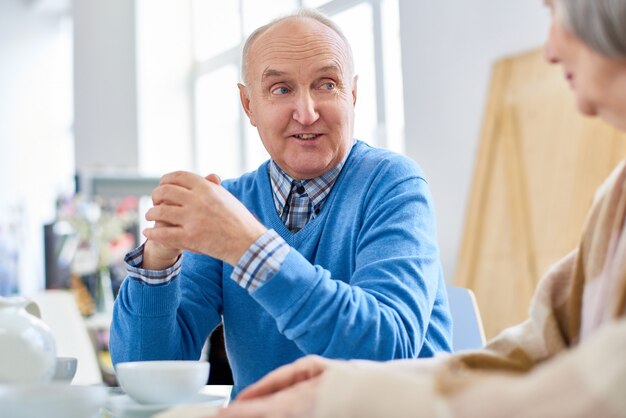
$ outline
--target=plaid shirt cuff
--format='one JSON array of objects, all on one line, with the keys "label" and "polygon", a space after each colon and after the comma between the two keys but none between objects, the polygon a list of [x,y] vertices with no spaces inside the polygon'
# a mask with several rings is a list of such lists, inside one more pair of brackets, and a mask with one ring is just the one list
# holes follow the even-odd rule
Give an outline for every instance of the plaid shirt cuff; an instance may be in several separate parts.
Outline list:
[{"label": "plaid shirt cuff", "polygon": [[166,284],[172,281],[180,274],[182,263],[182,255],[178,257],[178,258],[174,265],[164,270],[147,270],[140,267],[142,266],[145,243],[125,255],[124,259],[127,269],[129,277],[136,281],[138,281],[148,285],[154,286]]},{"label": "plaid shirt cuff", "polygon": [[274,276],[276,272],[280,269],[291,247],[282,239],[278,233],[270,229],[252,244],[239,260],[231,275],[231,279],[250,292],[256,289]]}]

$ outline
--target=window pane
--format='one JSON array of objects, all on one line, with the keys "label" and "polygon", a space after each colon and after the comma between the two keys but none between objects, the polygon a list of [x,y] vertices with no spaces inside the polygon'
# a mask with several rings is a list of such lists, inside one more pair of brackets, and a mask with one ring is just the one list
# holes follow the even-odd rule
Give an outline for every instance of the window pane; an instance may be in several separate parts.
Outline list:
[{"label": "window pane", "polygon": [[324,4],[329,2],[329,0],[303,0],[303,6],[309,8],[316,8]]},{"label": "window pane", "polygon": [[249,0],[243,0],[243,20],[245,36],[247,37],[251,32],[275,18],[287,14],[297,8],[298,2],[294,0],[273,0],[269,1]]},{"label": "window pane", "polygon": [[405,151],[404,130],[404,119],[403,86],[401,62],[400,34],[398,0],[384,0],[381,5],[382,7],[383,33],[383,52],[385,79],[386,119],[386,146],[391,150],[402,153]]},{"label": "window pane", "polygon": [[245,170],[249,171],[257,169],[260,164],[269,158],[269,155],[265,149],[259,136],[257,129],[250,124],[247,118],[245,118],[245,122],[246,126],[245,131]]},{"label": "window pane", "polygon": [[376,146],[377,123],[376,100],[376,88],[374,54],[373,25],[371,4],[363,3],[331,17],[340,26],[351,45],[354,56],[355,72],[358,76],[358,92],[356,106],[355,137]]},{"label": "window pane", "polygon": [[195,56],[197,60],[201,61],[238,45],[241,41],[241,31],[239,7],[239,1],[193,0],[193,26],[195,50]]},{"label": "window pane", "polygon": [[239,135],[239,95],[237,90],[238,72],[236,66],[227,66],[201,77],[196,84],[196,107],[195,111],[196,123],[196,153],[195,157],[198,174],[216,173],[223,178],[230,178],[240,175],[239,155],[241,155]]},{"label": "window pane", "polygon": [[[190,8],[175,0],[163,1],[141,0],[135,2],[136,12],[136,62],[138,142],[139,150],[139,165],[142,175],[154,175],[159,176],[169,171],[192,168],[191,150],[192,142],[190,137],[192,130],[190,115],[192,106],[188,78],[193,55],[191,34],[189,30],[190,20]],[[173,138],[178,138],[174,147]]]}]

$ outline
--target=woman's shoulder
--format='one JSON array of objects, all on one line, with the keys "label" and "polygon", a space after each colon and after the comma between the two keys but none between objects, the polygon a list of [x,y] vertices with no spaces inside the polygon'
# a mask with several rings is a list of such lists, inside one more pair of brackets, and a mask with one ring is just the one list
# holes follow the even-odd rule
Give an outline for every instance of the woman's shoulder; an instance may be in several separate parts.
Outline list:
[{"label": "woman's shoulder", "polygon": [[612,195],[617,192],[617,193],[621,193],[626,181],[626,160],[622,160],[613,170],[611,173],[598,188],[596,191],[594,199],[594,204],[595,204],[607,196]]}]

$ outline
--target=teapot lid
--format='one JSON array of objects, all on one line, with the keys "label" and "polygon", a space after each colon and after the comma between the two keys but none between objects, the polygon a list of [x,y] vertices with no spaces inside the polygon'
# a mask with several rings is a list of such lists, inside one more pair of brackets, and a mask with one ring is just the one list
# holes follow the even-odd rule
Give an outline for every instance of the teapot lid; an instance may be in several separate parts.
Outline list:
[{"label": "teapot lid", "polygon": [[0,296],[0,308],[10,307],[14,307],[18,308],[21,307],[25,307],[29,302],[30,301],[26,298],[21,296],[16,296],[4,297]]}]

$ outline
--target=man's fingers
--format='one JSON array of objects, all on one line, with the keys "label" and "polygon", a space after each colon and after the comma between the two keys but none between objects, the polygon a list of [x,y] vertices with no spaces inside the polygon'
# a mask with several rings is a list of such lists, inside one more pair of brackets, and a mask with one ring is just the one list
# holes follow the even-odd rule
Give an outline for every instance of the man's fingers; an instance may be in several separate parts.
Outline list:
[{"label": "man's fingers", "polygon": [[204,181],[203,178],[193,173],[184,171],[177,171],[166,174],[161,177],[160,184],[162,185],[171,184],[175,185],[191,190],[202,181]]},{"label": "man's fingers", "polygon": [[162,227],[167,227],[176,226],[174,225],[166,222],[160,221],[155,221],[154,226],[155,228]]},{"label": "man's fingers", "polygon": [[178,226],[180,224],[180,220],[183,219],[185,210],[181,207],[162,204],[153,207],[148,210],[145,215],[145,219],[148,221],[154,221],[158,222],[160,223],[154,227],[174,226]]},{"label": "man's fingers", "polygon": [[186,249],[179,242],[178,238],[183,232],[181,227],[177,226],[171,226],[167,227],[161,226],[160,227],[150,228],[145,228],[142,232],[144,236],[148,239],[167,246],[184,250]]},{"label": "man's fingers", "polygon": [[153,191],[151,196],[154,205],[165,204],[180,206],[187,199],[189,194],[189,190],[181,186],[172,184],[163,184],[156,187]]}]

